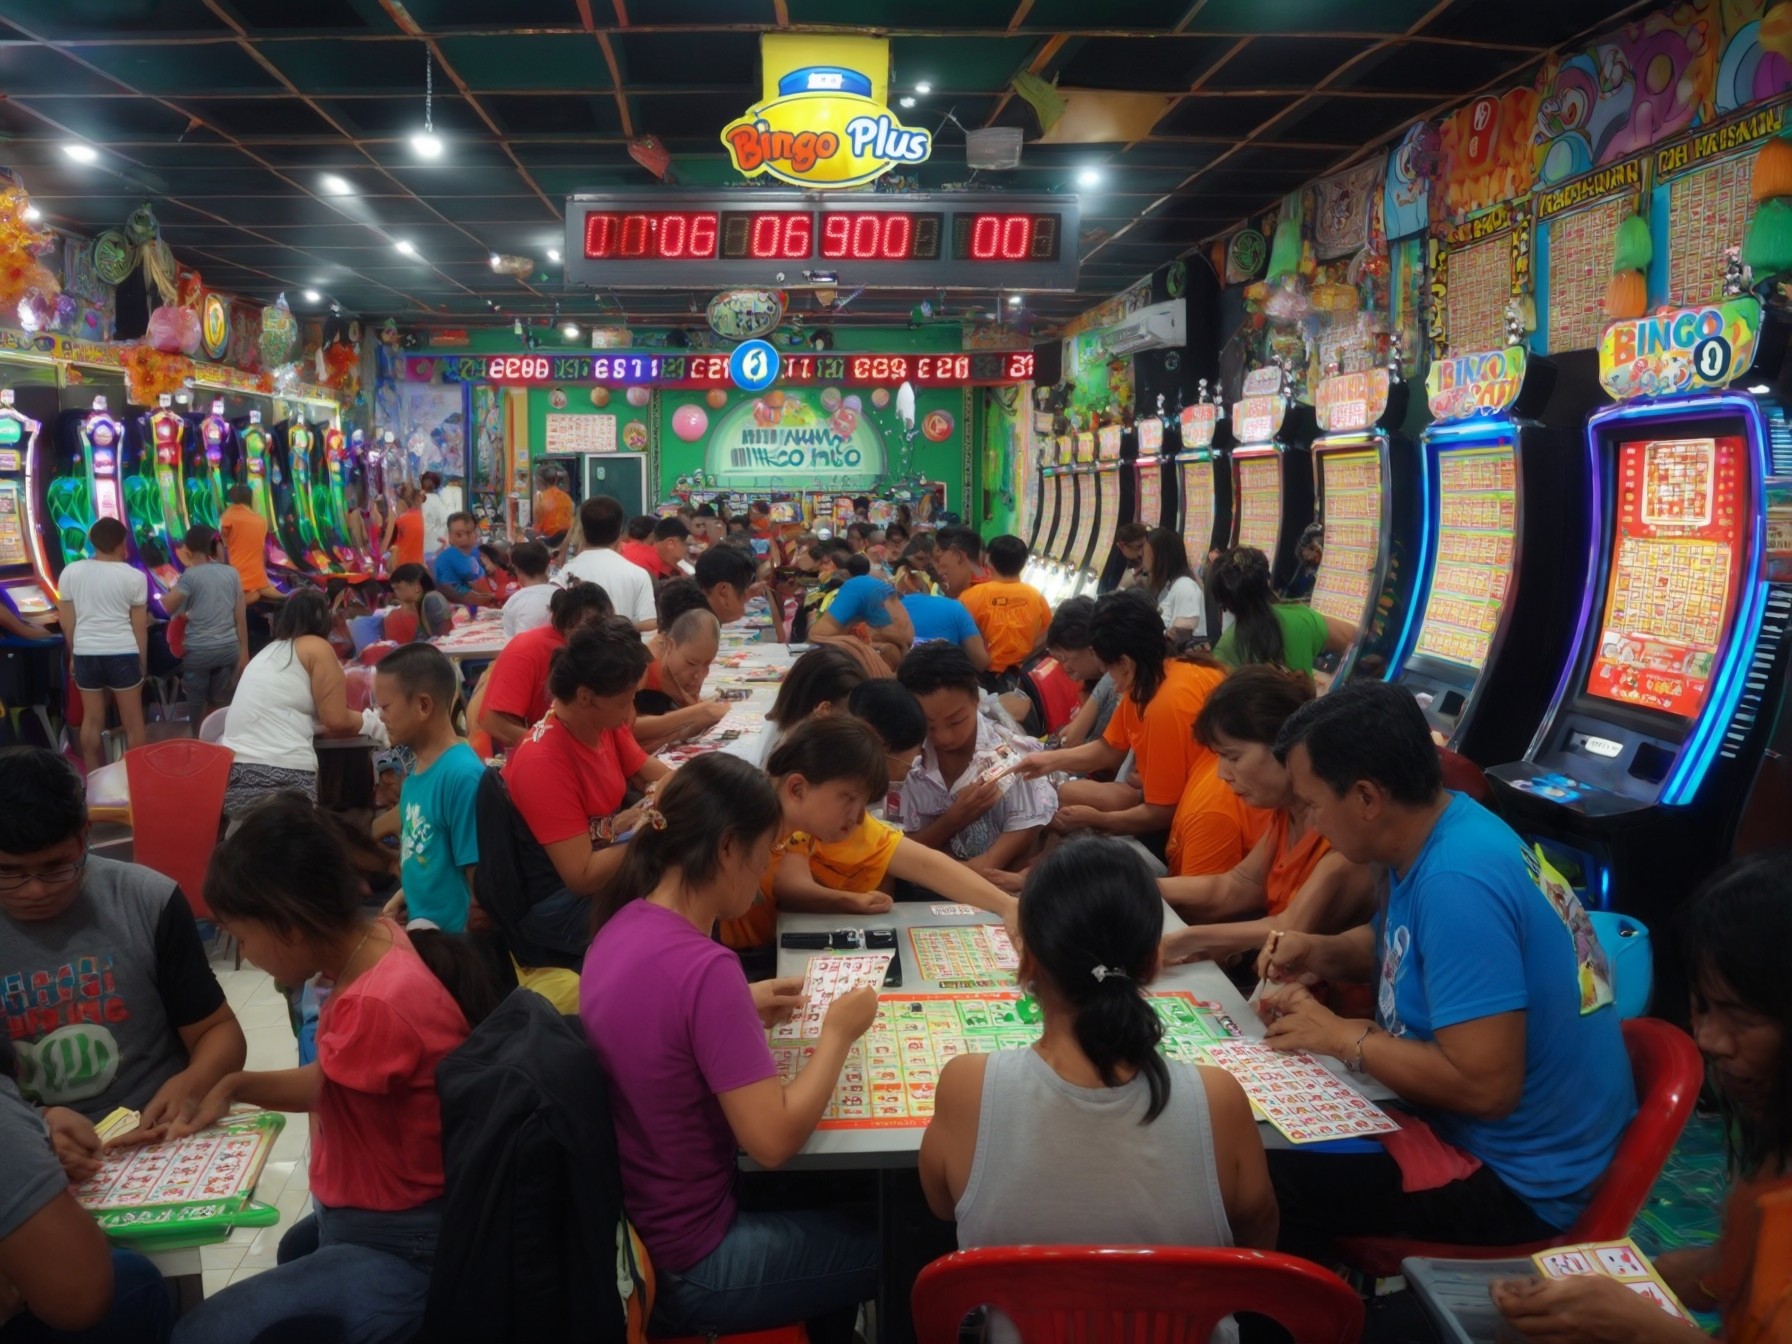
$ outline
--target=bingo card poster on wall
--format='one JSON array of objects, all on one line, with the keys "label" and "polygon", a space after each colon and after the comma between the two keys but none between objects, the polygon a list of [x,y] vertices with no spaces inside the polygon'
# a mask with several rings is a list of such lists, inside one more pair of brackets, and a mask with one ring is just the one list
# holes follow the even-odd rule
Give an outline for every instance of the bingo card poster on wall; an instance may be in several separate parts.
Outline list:
[{"label": "bingo card poster on wall", "polygon": [[1750,191],[1753,157],[1743,155],[1680,176],[1667,185],[1667,303],[1674,306],[1695,306],[1719,301],[1724,295],[1725,249],[1741,246],[1755,209]]},{"label": "bingo card poster on wall", "polygon": [[1500,349],[1505,344],[1505,311],[1513,283],[1511,235],[1504,233],[1449,251],[1447,260],[1446,329],[1449,352]]},{"label": "bingo card poster on wall", "polygon": [[1485,664],[1509,589],[1515,550],[1516,508],[1516,458],[1510,442],[1441,452],[1438,457],[1439,507],[1438,555],[1415,651],[1477,670]]},{"label": "bingo card poster on wall", "polygon": [[1586,687],[1590,695],[1688,717],[1696,715],[1705,701],[1740,579],[1742,529],[1746,511],[1742,438],[1728,436],[1712,439],[1630,441],[1619,446],[1617,470],[1617,525],[1599,644]]},{"label": "bingo card poster on wall", "polygon": [[1605,293],[1610,280],[1618,226],[1632,205],[1627,197],[1619,197],[1555,217],[1548,223],[1548,263],[1547,348],[1551,352],[1594,348],[1608,320],[1604,310]]}]

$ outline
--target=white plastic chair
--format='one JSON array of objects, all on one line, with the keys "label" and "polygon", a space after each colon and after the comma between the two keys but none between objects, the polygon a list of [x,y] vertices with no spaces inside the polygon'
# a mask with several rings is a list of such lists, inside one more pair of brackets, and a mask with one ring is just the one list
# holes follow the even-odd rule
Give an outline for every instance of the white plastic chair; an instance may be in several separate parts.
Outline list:
[{"label": "white plastic chair", "polygon": [[215,743],[221,741],[228,713],[228,706],[213,711],[205,717],[200,726],[199,740]]}]

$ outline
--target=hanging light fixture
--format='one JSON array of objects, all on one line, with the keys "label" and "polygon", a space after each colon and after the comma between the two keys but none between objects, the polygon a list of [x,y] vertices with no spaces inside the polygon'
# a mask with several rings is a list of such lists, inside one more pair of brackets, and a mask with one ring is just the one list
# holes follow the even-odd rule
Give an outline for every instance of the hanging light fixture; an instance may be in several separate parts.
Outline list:
[{"label": "hanging light fixture", "polygon": [[411,145],[418,157],[432,160],[440,157],[444,148],[442,140],[433,130],[433,55],[426,45],[426,84],[425,123],[423,129],[411,137]]}]

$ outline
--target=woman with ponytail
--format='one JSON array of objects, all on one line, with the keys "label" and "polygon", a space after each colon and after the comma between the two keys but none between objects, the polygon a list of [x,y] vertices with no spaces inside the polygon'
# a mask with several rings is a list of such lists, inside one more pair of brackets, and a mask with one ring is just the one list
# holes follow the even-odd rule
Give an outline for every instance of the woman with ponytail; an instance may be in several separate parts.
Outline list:
[{"label": "woman with ponytail", "polygon": [[1320,652],[1343,653],[1356,638],[1356,628],[1301,603],[1277,602],[1271,584],[1270,561],[1260,549],[1236,546],[1216,558],[1208,567],[1206,581],[1208,595],[1233,621],[1214,646],[1214,655],[1232,668],[1263,663],[1310,676]]},{"label": "woman with ponytail", "polygon": [[799,1004],[801,981],[770,981],[749,987],[738,958],[709,937],[718,922],[739,917],[751,904],[783,824],[779,797],[765,774],[737,758],[714,752],[679,769],[644,815],[622,863],[599,897],[599,926],[583,965],[579,1013],[609,1086],[626,1209],[651,1258],[658,1286],[650,1333],[660,1337],[747,1333],[806,1321],[817,1344],[850,1340],[857,1305],[876,1293],[880,1246],[874,1221],[843,1210],[756,1212],[738,1206],[736,1153],[743,1149],[763,1168],[779,1167],[805,1145],[831,1098],[850,1047],[870,1026],[878,1009],[876,991],[866,987],[834,1000],[803,1069],[787,1084],[781,1080],[764,1029]]},{"label": "woman with ponytail", "polygon": [[1158,970],[1163,908],[1154,881],[1134,849],[1115,839],[1084,837],[1062,846],[1031,869],[1020,903],[1021,953],[1019,980],[1038,1002],[1045,1023],[1041,1039],[1028,1050],[956,1057],[940,1073],[935,1114],[921,1146],[918,1170],[929,1205],[938,1217],[957,1221],[959,1246],[1075,1244],[1274,1247],[1278,1217],[1263,1151],[1247,1098],[1238,1083],[1223,1071],[1165,1059],[1157,1051],[1163,1028],[1145,989]]}]

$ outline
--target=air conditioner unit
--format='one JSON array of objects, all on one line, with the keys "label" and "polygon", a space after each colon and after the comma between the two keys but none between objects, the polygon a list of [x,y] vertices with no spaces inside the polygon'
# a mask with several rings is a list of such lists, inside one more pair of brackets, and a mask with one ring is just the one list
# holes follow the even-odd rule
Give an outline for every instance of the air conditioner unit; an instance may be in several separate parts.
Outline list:
[{"label": "air conditioner unit", "polygon": [[1101,345],[1109,354],[1117,356],[1155,349],[1182,347],[1186,344],[1186,299],[1177,299],[1142,309],[1125,321],[1102,332]]}]

